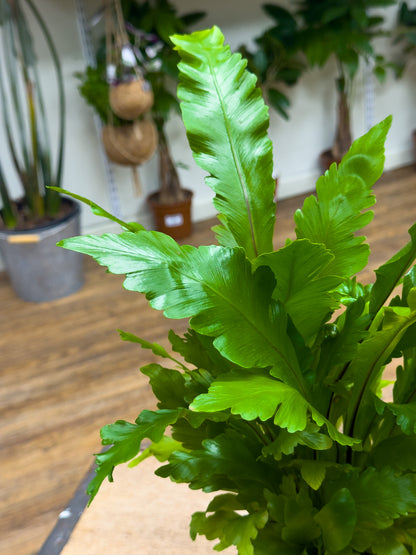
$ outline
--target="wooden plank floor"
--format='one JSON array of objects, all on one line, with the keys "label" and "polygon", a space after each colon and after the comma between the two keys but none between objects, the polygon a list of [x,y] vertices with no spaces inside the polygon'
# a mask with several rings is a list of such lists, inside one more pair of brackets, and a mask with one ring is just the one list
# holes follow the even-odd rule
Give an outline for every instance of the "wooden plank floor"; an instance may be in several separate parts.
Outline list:
[{"label": "wooden plank floor", "polygon": [[[86,283],[80,292],[68,298],[40,305],[22,302],[13,295],[5,275],[0,273],[0,411],[1,415],[0,470],[0,554],[26,555],[37,553],[53,527],[60,511],[64,509],[84,475],[91,467],[94,452],[100,450],[99,427],[118,419],[134,419],[143,408],[154,408],[154,402],[145,378],[138,371],[139,367],[153,360],[153,356],[134,345],[121,341],[116,330],[120,328],[168,346],[165,336],[170,327],[179,332],[185,329],[184,322],[164,321],[160,313],[151,310],[143,297],[122,288],[122,277],[106,274],[104,269],[86,259]],[[414,167],[406,167],[385,174],[375,188],[378,200],[373,221],[368,228],[367,235],[372,250],[371,265],[377,267],[408,241],[407,229],[416,221],[416,172]],[[275,245],[282,245],[286,237],[293,237],[293,211],[302,205],[303,196],[278,202],[278,221]],[[189,244],[210,244],[214,240],[210,227],[216,222],[208,221],[196,225]],[[361,276],[364,281],[372,279],[371,271]]]}]

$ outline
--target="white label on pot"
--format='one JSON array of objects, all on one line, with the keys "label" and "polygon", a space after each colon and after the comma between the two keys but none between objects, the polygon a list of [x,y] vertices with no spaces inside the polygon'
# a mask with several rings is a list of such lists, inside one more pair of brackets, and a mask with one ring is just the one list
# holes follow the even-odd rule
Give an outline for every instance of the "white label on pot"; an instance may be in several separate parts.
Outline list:
[{"label": "white label on pot", "polygon": [[177,227],[181,226],[184,222],[183,215],[179,213],[180,214],[177,214],[165,215],[164,220],[166,227]]}]

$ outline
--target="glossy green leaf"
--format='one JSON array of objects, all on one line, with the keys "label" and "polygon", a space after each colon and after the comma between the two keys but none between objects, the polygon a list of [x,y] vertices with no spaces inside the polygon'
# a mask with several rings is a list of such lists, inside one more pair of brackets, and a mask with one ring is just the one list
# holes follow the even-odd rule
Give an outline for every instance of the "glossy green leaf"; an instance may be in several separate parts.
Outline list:
[{"label": "glossy green leaf", "polygon": [[380,470],[384,467],[390,467],[398,471],[409,471],[416,472],[416,436],[409,436],[401,434],[386,439],[378,444],[370,453],[369,458],[369,464]]},{"label": "glossy green leaf", "polygon": [[146,229],[138,223],[134,222],[125,222],[110,213],[97,204],[90,200],[82,196],[61,188],[57,187],[50,186],[48,189],[64,194],[85,204],[89,206],[93,214],[98,216],[103,217],[120,225],[124,229],[132,232],[136,232]]},{"label": "glossy green leaf", "polygon": [[173,452],[183,450],[181,443],[175,440],[169,436],[163,436],[161,440],[157,442],[152,442],[150,446],[143,450],[143,452],[137,457],[129,462],[128,467],[132,468],[136,466],[141,462],[146,459],[150,457],[154,457],[160,462],[166,462],[172,454]]},{"label": "glossy green leaf", "polygon": [[319,381],[325,380],[329,383],[333,383],[338,380],[343,371],[345,365],[355,358],[359,346],[368,333],[368,327],[371,321],[365,310],[366,304],[362,297],[349,305],[347,309],[333,324],[329,324],[322,330],[324,337],[321,346],[320,359],[317,372]]},{"label": "glossy green leaf", "polygon": [[249,489],[249,485],[259,493],[265,488],[274,474],[269,466],[259,460],[262,445],[258,439],[240,434],[229,428],[227,431],[213,438],[207,439],[202,442],[202,449],[194,450],[190,453],[184,452],[175,452],[169,459],[169,464],[158,468],[155,473],[159,476],[169,477],[174,481],[180,483],[188,483],[191,489],[202,489],[206,491],[213,491],[224,490],[234,491],[240,486]]},{"label": "glossy green leaf", "polygon": [[281,460],[283,455],[289,455],[293,454],[296,446],[303,445],[315,450],[327,450],[332,446],[333,442],[327,435],[319,432],[319,427],[310,423],[305,430],[294,432],[290,432],[286,429],[280,430],[277,438],[272,442],[263,448],[263,454],[266,456],[271,455],[277,460]]},{"label": "glossy green leaf", "polygon": [[220,539],[220,542],[213,548],[217,551],[221,551],[233,545],[237,547],[239,555],[254,555],[254,550],[252,542],[258,535],[258,530],[264,527],[268,519],[267,511],[260,511],[250,514],[242,515],[232,510],[220,508],[211,514],[202,512],[194,513],[191,522],[191,536],[194,540],[198,534],[203,535],[209,540]]},{"label": "glossy green leaf", "polygon": [[177,361],[168,353],[164,347],[154,342],[152,343],[135,335],[131,333],[122,331],[123,330],[118,330],[121,338],[124,341],[126,341],[139,344],[143,349],[151,349],[152,353],[158,356],[172,360],[175,362]]},{"label": "glossy green leaf", "polygon": [[416,401],[406,404],[386,403],[386,407],[396,416],[396,420],[397,424],[402,430],[406,434],[410,435],[416,433]]},{"label": "glossy green leaf", "polygon": [[309,495],[305,488],[301,488],[299,492],[294,495],[288,496],[284,500],[284,525],[282,529],[282,539],[291,544],[295,544],[305,545],[317,538],[320,534],[320,530],[313,517],[316,511]]},{"label": "glossy green leaf", "polygon": [[256,76],[245,71],[246,61],[242,60],[240,54],[231,54],[230,48],[223,45],[224,38],[217,26],[207,31],[196,32],[191,35],[171,37],[183,61],[179,64],[180,80],[178,91],[184,124],[194,157],[199,166],[210,174],[206,181],[215,193],[214,205],[218,212],[222,226],[216,229],[220,244],[243,247],[251,260],[261,253],[271,251],[275,214],[273,196],[275,185],[273,178],[272,144],[267,135],[267,130],[269,123],[268,110],[256,85]]},{"label": "glossy green leaf", "polygon": [[368,260],[369,250],[368,245],[363,244],[364,237],[356,237],[355,233],[369,223],[373,216],[371,212],[362,212],[374,204],[375,199],[370,189],[382,173],[384,162],[384,144],[388,130],[391,124],[391,116],[373,127],[369,132],[354,143],[338,168],[334,164],[316,183],[316,196],[311,196],[306,199],[302,209],[295,212],[296,233],[298,238],[306,238],[315,243],[322,243],[334,256],[334,261],[327,266],[327,274],[350,277],[364,268]]},{"label": "glossy green leaf", "polygon": [[348,488],[355,501],[357,512],[357,525],[362,528],[371,527],[382,529],[392,524],[394,519],[398,518],[402,515],[415,512],[416,508],[416,476],[412,474],[397,475],[391,468],[385,467],[380,472],[371,467],[365,470],[358,476],[346,477],[343,485]]},{"label": "glossy green leaf", "polygon": [[165,409],[186,408],[188,404],[186,399],[188,395],[192,396],[185,379],[184,374],[176,370],[165,368],[156,363],[152,363],[141,368],[140,371],[145,375],[149,377],[149,381],[153,392],[158,400],[158,409]]},{"label": "glossy green leaf", "polygon": [[89,503],[91,503],[105,478],[108,477],[109,481],[113,480],[113,471],[115,466],[132,460],[138,453],[142,442],[144,438],[148,438],[155,442],[160,441],[167,427],[175,422],[178,417],[178,410],[153,412],[144,410],[134,424],[123,421],[118,421],[111,425],[104,426],[101,431],[101,436],[103,445],[113,445],[108,450],[96,455],[96,476],[92,479],[87,488],[87,492],[90,497]]},{"label": "glossy green leaf", "polygon": [[124,283],[125,288],[145,293],[152,307],[161,310],[169,318],[191,318],[190,326],[200,333],[215,337],[214,345],[224,357],[244,367],[273,367],[273,374],[305,392],[306,387],[300,372],[294,348],[286,334],[287,318],[272,299],[272,294],[275,284],[273,273],[266,267],[260,267],[254,272],[242,249],[213,246],[196,248],[189,246],[180,246],[171,238],[161,233],[143,231],[139,233],[122,233],[118,235],[88,236],[67,239],[62,242],[62,246],[88,254],[114,273],[128,274]]},{"label": "glossy green leaf", "polygon": [[[393,390],[393,401],[398,404],[408,403],[412,398],[416,389],[416,348],[412,348],[410,352],[406,350],[403,362],[403,366],[399,366],[396,370],[396,379]],[[414,327],[415,326],[411,326],[408,331]],[[406,334],[403,337],[404,340]]]},{"label": "glossy green leaf", "polygon": [[258,418],[263,421],[273,419],[274,423],[280,427],[285,428],[291,433],[305,430],[309,422],[309,416],[319,427],[326,425],[330,437],[343,445],[351,445],[360,442],[343,434],[311,405],[296,389],[279,381],[264,373],[247,372],[241,373],[232,373],[220,376],[211,386],[207,394],[199,395],[190,406],[191,410],[212,412],[230,409],[233,414],[238,414],[244,419],[250,421]]},{"label": "glossy green leaf", "polygon": [[329,501],[320,511],[315,517],[321,528],[326,548],[331,553],[337,553],[349,545],[357,520],[357,513],[354,499],[350,492],[347,488],[342,488],[335,493]]},{"label": "glossy green leaf", "polygon": [[307,239],[292,241],[276,252],[262,255],[255,262],[256,267],[265,265],[273,270],[276,280],[276,287],[273,294],[274,298],[280,301],[303,337],[307,341],[314,336],[328,317],[338,305],[332,293],[341,282],[341,277],[326,275],[326,269],[333,259],[333,255],[321,245],[313,244]]},{"label": "glossy green leaf", "polygon": [[214,338],[199,334],[190,328],[182,338],[170,330],[168,337],[174,351],[179,353],[186,361],[200,369],[207,371],[213,376],[230,371],[238,366],[229,360],[221,355],[214,345]]},{"label": "glossy green leaf", "polygon": [[349,366],[348,373],[354,383],[353,389],[347,411],[346,428],[347,433],[353,433],[353,427],[355,436],[362,438],[368,430],[368,426],[375,411],[373,396],[377,391],[384,366],[393,350],[408,327],[416,322],[416,313],[405,307],[385,307],[384,312],[384,317],[382,329],[374,331],[359,345],[356,356]]},{"label": "glossy green leaf", "polygon": [[408,244],[404,247],[389,260],[379,268],[375,270],[376,276],[376,280],[371,290],[370,305],[370,312],[377,312],[386,301],[399,281],[409,268],[416,258],[416,224],[409,229],[409,234],[411,238]]},{"label": "glossy green leaf", "polygon": [[324,461],[314,460],[306,460],[301,462],[300,468],[301,476],[308,486],[314,490],[318,490],[321,486],[325,478],[328,464],[332,464]]}]

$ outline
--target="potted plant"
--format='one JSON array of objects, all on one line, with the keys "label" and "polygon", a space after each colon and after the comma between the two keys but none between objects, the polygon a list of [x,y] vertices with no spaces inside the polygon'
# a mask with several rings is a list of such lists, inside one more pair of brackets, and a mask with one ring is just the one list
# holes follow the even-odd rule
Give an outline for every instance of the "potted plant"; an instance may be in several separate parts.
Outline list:
[{"label": "potted plant", "polygon": [[331,148],[323,152],[320,157],[322,169],[327,170],[333,161],[339,162],[351,145],[351,132],[350,111],[351,95],[354,82],[361,61],[372,62],[374,74],[380,82],[384,80],[389,63],[382,54],[374,49],[374,40],[388,33],[381,27],[385,17],[374,13],[374,9],[395,4],[395,0],[353,0],[349,1],[325,0],[318,2],[311,0],[302,0],[297,3],[295,14],[299,21],[299,44],[311,66],[323,67],[330,59],[334,59],[337,67],[336,85],[337,99],[337,121],[334,141]]},{"label": "potted plant", "polygon": [[[63,247],[90,255],[111,272],[126,275],[125,288],[145,294],[153,308],[164,311],[166,318],[189,318],[189,330],[183,337],[169,332],[173,355],[159,345],[121,331],[121,337],[151,350],[163,360],[142,368],[158,401],[157,411],[143,410],[134,423],[120,421],[102,428],[101,437],[108,449],[97,455],[96,475],[87,489],[93,499],[106,476],[111,480],[114,467],[125,462],[132,466],[153,455],[162,463],[156,474],[207,492],[219,492],[205,511],[192,515],[191,537],[201,534],[219,541],[216,551],[234,544],[240,554],[338,555],[412,553],[416,544],[415,332],[416,328],[416,225],[410,229],[410,242],[376,271],[375,283],[364,287],[355,277],[368,262],[369,246],[354,234],[372,219],[372,187],[383,172],[384,144],[392,118],[387,118],[354,143],[338,167],[335,163],[317,182],[316,191],[295,214],[296,239],[273,251],[275,208],[273,201],[272,145],[267,135],[268,115],[254,76],[245,70],[245,61],[225,47],[218,27],[172,38],[181,57],[178,95],[191,148],[199,165],[208,173],[207,184],[213,188],[221,225],[216,228],[219,245],[195,247],[179,245],[164,233],[136,229],[125,223],[123,233],[71,238],[60,243]],[[386,363],[398,363],[392,401],[382,397]],[[150,439],[151,445],[141,452],[143,438]]]},{"label": "potted plant", "polygon": [[[203,17],[203,12],[194,12],[179,16],[174,6],[167,0],[155,0],[139,2],[131,0],[123,0],[121,6],[128,43],[127,46],[141,68],[153,92],[153,103],[150,109],[150,114],[155,126],[155,131],[158,141],[159,186],[157,191],[148,196],[148,203],[152,210],[157,228],[177,238],[187,237],[191,230],[191,209],[192,191],[182,188],[176,167],[170,152],[166,130],[166,125],[173,112],[179,112],[178,102],[174,90],[177,79],[177,56],[173,50],[169,37],[171,34],[185,32],[189,26]],[[108,115],[108,91],[104,93],[105,68],[108,55],[103,37],[97,51],[98,67],[102,67],[97,76],[100,82],[96,82],[94,88],[103,86],[102,103],[100,103]],[[93,91],[88,101],[97,107],[97,94]],[[87,97],[86,90],[83,86],[80,93]],[[88,68],[88,72],[93,73],[92,68]],[[116,116],[113,120],[120,124]]]},{"label": "potted plant", "polygon": [[[104,149],[108,159],[114,163],[126,166],[136,166],[144,163],[150,159],[156,150],[158,142],[157,130],[151,118],[146,116],[153,101],[153,94],[150,89],[144,94],[141,80],[129,80],[130,70],[122,71],[108,79],[106,64],[100,61],[94,66],[87,66],[84,72],[77,72],[76,75],[81,82],[78,88],[80,93],[89,105],[93,108],[103,124],[101,133]],[[125,86],[139,87],[142,91],[140,95],[134,94],[133,102],[139,97],[139,103],[130,104],[121,98],[121,92],[111,92]]]},{"label": "potted plant", "polygon": [[247,61],[247,69],[256,75],[264,97],[270,106],[282,117],[287,120],[290,102],[284,87],[295,85],[306,66],[304,61],[299,52],[298,37],[299,31],[297,19],[287,10],[281,6],[270,4],[264,4],[263,11],[274,19],[274,25],[266,30],[254,40],[256,49],[252,51],[244,44],[238,49]]},{"label": "potted plant", "polygon": [[[61,192],[48,189],[49,186],[60,186],[62,179],[65,125],[65,98],[60,63],[54,43],[43,18],[31,0],[0,0],[0,29],[2,44],[2,59],[0,65],[0,103],[4,141],[0,156],[0,251],[13,287],[17,295],[28,301],[45,301],[65,296],[79,289],[82,283],[82,256],[62,256],[61,250],[55,247],[58,239],[79,233],[80,206],[71,199],[62,197]],[[51,111],[44,100],[41,78],[37,65],[36,53],[28,19],[36,22],[50,52],[57,83],[58,114]],[[56,141],[49,137],[49,124],[53,120],[58,124]]]}]

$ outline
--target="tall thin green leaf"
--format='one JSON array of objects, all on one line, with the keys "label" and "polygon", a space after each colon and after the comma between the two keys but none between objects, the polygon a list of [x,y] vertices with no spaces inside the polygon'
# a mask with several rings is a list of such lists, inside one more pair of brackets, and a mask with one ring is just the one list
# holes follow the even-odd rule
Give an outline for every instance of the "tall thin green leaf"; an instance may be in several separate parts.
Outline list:
[{"label": "tall thin green leaf", "polygon": [[369,246],[363,243],[364,238],[353,235],[370,222],[373,216],[372,212],[363,212],[374,204],[375,198],[370,190],[382,173],[384,162],[384,144],[392,119],[390,115],[354,143],[338,167],[334,163],[324,176],[320,177],[316,185],[316,196],[311,196],[306,199],[302,209],[295,212],[296,233],[298,238],[306,238],[315,243],[322,243],[334,256],[334,261],[326,267],[328,274],[350,277],[364,268],[368,260]]},{"label": "tall thin green leaf", "polygon": [[407,329],[416,322],[416,312],[406,307],[388,307],[384,309],[385,314],[382,329],[374,331],[359,345],[356,356],[348,368],[348,375],[352,377],[354,385],[347,412],[346,427],[346,433],[354,432],[354,436],[362,438],[367,431],[369,424],[367,410],[374,414],[374,403],[372,399],[378,385],[382,370],[389,356]]},{"label": "tall thin green leaf", "polygon": [[219,243],[228,246],[242,246],[250,259],[272,250],[272,239],[275,216],[275,206],[273,200],[275,184],[272,178],[273,163],[272,156],[272,145],[267,135],[269,121],[267,108],[256,85],[256,78],[245,70],[246,63],[239,54],[232,54],[229,47],[223,45],[224,38],[218,27],[184,36],[175,35],[172,39],[182,59],[179,65],[180,79],[178,90],[183,118],[193,155],[199,166],[210,174],[205,181],[216,193],[214,201],[222,225],[216,228]]},{"label": "tall thin green leaf", "polygon": [[0,163],[0,197],[2,204],[1,216],[4,222],[7,227],[13,227],[16,225],[17,217],[16,211],[12,203],[7,189],[3,172]]},{"label": "tall thin green leaf", "polygon": [[377,312],[386,301],[401,278],[410,267],[416,258],[416,223],[408,230],[411,240],[398,252],[394,256],[375,271],[377,278],[372,288],[369,308],[371,312]]}]

